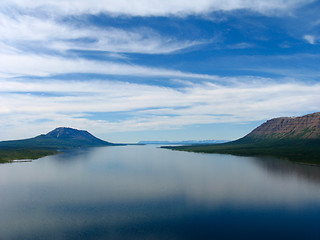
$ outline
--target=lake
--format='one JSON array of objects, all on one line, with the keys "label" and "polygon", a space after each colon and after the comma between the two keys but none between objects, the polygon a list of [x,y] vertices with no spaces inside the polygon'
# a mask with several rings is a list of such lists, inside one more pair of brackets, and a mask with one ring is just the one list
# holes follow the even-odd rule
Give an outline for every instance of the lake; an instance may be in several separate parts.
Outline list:
[{"label": "lake", "polygon": [[288,161],[270,158],[242,157],[227,155],[193,153],[174,151],[153,146],[117,146],[74,150],[30,162],[0,164],[0,240],[104,239],[235,239],[320,239],[320,167],[297,164]]}]

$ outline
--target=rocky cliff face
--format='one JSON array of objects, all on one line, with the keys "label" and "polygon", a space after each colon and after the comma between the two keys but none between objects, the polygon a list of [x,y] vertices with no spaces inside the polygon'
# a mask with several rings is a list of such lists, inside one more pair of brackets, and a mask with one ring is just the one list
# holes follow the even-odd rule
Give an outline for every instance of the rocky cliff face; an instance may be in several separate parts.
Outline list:
[{"label": "rocky cliff face", "polygon": [[277,139],[275,140],[286,139],[320,139],[320,112],[309,114],[304,116],[298,117],[284,117],[276,118],[269,120],[261,125],[246,136],[242,140],[254,139],[258,140],[259,139],[268,140]]}]

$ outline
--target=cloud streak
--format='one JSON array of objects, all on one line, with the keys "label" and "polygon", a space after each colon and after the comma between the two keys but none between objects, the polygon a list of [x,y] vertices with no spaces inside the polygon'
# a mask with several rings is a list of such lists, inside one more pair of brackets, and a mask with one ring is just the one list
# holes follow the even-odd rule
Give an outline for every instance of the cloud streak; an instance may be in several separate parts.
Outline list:
[{"label": "cloud streak", "polygon": [[156,54],[166,54],[171,53],[195,46],[207,42],[201,40],[197,41],[183,40],[179,40],[172,37],[163,36],[154,30],[149,28],[133,28],[129,30],[124,30],[120,28],[110,27],[101,28],[93,26],[89,27],[63,23],[54,18],[24,14],[15,14],[12,16],[0,12],[0,31],[2,46],[5,48],[0,51],[11,51],[15,48],[21,51],[30,50],[36,46],[38,50],[43,49],[61,51],[66,51],[72,49],[79,50],[98,51],[102,51],[118,53],[133,53]]},{"label": "cloud streak", "polygon": [[218,81],[222,79],[215,76],[204,74],[197,74],[161,68],[157,68],[142,66],[131,64],[113,62],[109,61],[87,60],[79,58],[66,58],[58,56],[37,55],[31,54],[0,54],[0,73],[4,76],[39,76],[43,77],[60,74],[75,73],[89,73],[113,75],[129,76],[166,77],[174,77],[189,78],[208,79]]},{"label": "cloud streak", "polygon": [[266,14],[277,12],[287,12],[314,1],[310,0],[267,0],[263,1],[249,0],[205,0],[191,1],[177,0],[173,1],[167,0],[140,0],[136,1],[126,0],[114,0],[106,1],[94,0],[89,2],[85,0],[72,0],[68,1],[52,0],[43,1],[23,0],[2,0],[0,6],[1,8],[18,7],[24,9],[49,9],[55,13],[72,14],[79,14],[88,13],[95,14],[103,12],[115,15],[146,16],[164,16],[173,15],[180,16],[206,14],[213,11],[228,11],[246,9]]},{"label": "cloud streak", "polygon": [[[196,124],[233,123],[261,120],[284,115],[301,114],[318,110],[320,85],[316,74],[318,69],[314,62],[318,55],[303,51],[304,47],[315,50],[319,39],[315,29],[303,29],[294,40],[276,26],[276,22],[293,20],[287,16],[294,12],[299,20],[299,8],[312,2],[308,0],[201,0],[197,1],[141,0],[133,1],[125,0],[95,1],[76,0],[64,1],[2,0],[0,4],[0,124],[2,131],[1,139],[29,137],[59,126],[69,126],[89,130],[99,134],[111,132],[142,131],[181,128]],[[214,75],[215,73],[232,76],[237,75],[279,76],[274,78],[240,76],[224,77]],[[225,19],[221,22],[208,20],[220,16]],[[286,49],[276,47],[288,42]],[[288,55],[278,55],[279,50]],[[85,80],[73,80],[77,76]],[[105,80],[87,79],[97,77]],[[148,18],[159,16],[166,18]]]},{"label": "cloud streak", "polygon": [[[262,120],[282,115],[298,114],[315,111],[320,108],[319,99],[320,84],[306,85],[308,84],[289,82],[281,84],[258,82],[254,82],[229,86],[218,85],[207,82],[186,87],[182,89],[174,89],[164,87],[113,81],[52,81],[48,82],[38,81],[31,81],[27,83],[21,81],[3,80],[0,84],[1,93],[0,98],[0,113],[1,117],[0,126],[3,131],[2,140],[14,136],[14,132],[21,135],[19,131],[20,125],[31,130],[23,137],[27,137],[58,126],[71,126],[90,130],[100,135],[112,132],[120,132],[179,128],[195,124],[207,124],[232,122],[236,123]],[[123,115],[115,120],[107,116],[115,113]],[[101,118],[96,113],[103,113],[105,117]],[[10,136],[5,133],[10,127]],[[122,89],[116,92],[115,89]]]}]

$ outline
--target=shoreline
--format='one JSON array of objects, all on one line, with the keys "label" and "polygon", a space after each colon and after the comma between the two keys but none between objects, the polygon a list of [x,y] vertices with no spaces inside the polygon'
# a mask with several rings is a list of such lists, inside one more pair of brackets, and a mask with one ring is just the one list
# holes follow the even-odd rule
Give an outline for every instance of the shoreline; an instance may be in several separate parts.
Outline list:
[{"label": "shoreline", "polygon": [[0,149],[0,164],[9,163],[28,162],[47,156],[54,155],[59,153],[59,151],[50,149]]}]

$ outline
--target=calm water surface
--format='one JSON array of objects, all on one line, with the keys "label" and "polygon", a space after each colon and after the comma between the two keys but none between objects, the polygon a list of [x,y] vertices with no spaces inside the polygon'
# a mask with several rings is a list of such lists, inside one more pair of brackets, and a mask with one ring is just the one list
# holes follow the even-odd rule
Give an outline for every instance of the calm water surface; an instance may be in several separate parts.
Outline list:
[{"label": "calm water surface", "polygon": [[0,240],[73,239],[229,239],[320,239],[320,167],[296,164],[282,160],[214,154],[202,154],[172,151],[151,146],[123,146],[121,147],[108,147],[77,150],[53,156],[46,157],[32,162],[7,164],[0,165]]}]

